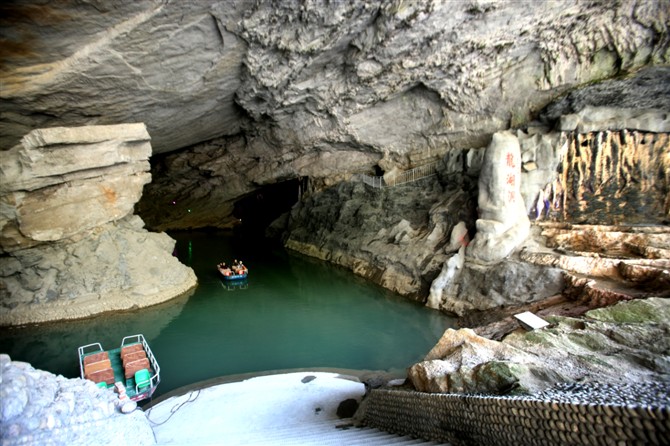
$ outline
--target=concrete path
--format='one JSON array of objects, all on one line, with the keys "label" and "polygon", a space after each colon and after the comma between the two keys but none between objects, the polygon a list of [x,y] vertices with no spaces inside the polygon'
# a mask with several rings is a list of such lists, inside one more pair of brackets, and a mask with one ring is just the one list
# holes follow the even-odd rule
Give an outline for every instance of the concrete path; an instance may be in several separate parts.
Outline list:
[{"label": "concrete path", "polygon": [[354,398],[359,403],[364,393],[364,385],[354,377],[324,372],[297,372],[285,374],[256,377],[244,381],[218,385],[188,392],[182,395],[169,398],[156,404],[145,412],[151,421],[157,444],[198,445],[340,445],[436,444],[382,432],[375,429],[353,427],[349,418],[340,419],[336,413],[341,401]]}]

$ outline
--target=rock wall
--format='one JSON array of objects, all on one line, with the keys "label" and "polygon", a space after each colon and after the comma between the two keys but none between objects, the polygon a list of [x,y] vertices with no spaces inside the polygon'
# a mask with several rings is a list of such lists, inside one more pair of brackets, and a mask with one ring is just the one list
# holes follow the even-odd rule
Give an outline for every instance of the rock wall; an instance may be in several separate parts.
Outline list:
[{"label": "rock wall", "polygon": [[[166,163],[172,171],[156,168],[154,179],[164,174],[172,179],[148,188],[142,215],[151,227],[176,229],[207,225],[230,226],[233,201],[265,185],[303,176],[331,185],[352,173],[406,169],[441,156],[453,149],[485,147],[494,133],[529,123],[546,105],[579,87],[618,77],[628,82],[628,90],[653,91],[647,95],[618,95],[615,87],[589,89],[589,94],[567,96],[545,118],[580,112],[587,105],[658,108],[663,96],[669,53],[667,0],[608,2],[446,2],[430,0],[350,3],[315,0],[303,4],[223,1],[173,2],[136,1],[131,4],[101,5],[70,0],[38,7],[23,1],[4,6],[0,24],[4,41],[0,77],[0,147],[11,147],[32,129],[49,127],[111,124],[135,121],[140,115],[153,136],[152,147],[156,154],[190,148],[180,161]],[[196,169],[196,173],[181,176],[177,172]]]},{"label": "rock wall", "polygon": [[4,254],[0,259],[0,326],[86,317],[103,312],[141,307],[161,302],[188,291],[196,282],[193,272],[171,256],[175,242],[164,234],[149,233],[140,218],[132,215],[134,205],[141,195],[143,185],[150,181],[148,158],[151,153],[150,138],[143,124],[43,129],[33,131],[24,137],[21,144],[4,153],[0,167],[0,249]]},{"label": "rock wall", "polygon": [[453,248],[449,242],[452,229],[462,220],[471,221],[474,210],[472,197],[473,185],[466,177],[440,183],[433,177],[408,186],[399,186],[400,192],[394,189],[374,189],[360,182],[346,182],[306,198],[293,208],[289,216],[285,244],[289,248],[348,268],[358,274],[410,298],[423,301],[427,289],[445,258],[445,251],[458,249],[459,243]]},{"label": "rock wall", "polygon": [[[647,224],[662,224],[670,222],[670,133],[657,133],[621,130],[589,133],[569,134],[561,174],[562,202],[558,211],[562,221],[579,221],[594,224],[613,224],[624,225]],[[544,212],[555,211],[549,205]]]},{"label": "rock wall", "polygon": [[[382,285],[441,310],[462,315],[471,311],[534,302],[576,287],[591,304],[605,305],[625,296],[662,295],[667,265],[660,259],[670,243],[666,229],[617,230],[615,226],[592,226],[593,242],[588,246],[576,225],[571,235],[551,238],[549,229],[540,225],[546,222],[566,222],[565,232],[570,233],[570,222],[606,219],[608,223],[662,224],[667,221],[669,143],[665,133],[646,133],[643,138],[637,130],[615,130],[616,126],[641,125],[638,112],[594,108],[588,125],[613,128],[597,135],[601,143],[592,142],[595,136],[552,131],[539,124],[515,133],[506,132],[494,137],[487,150],[453,150],[441,160],[438,176],[400,187],[376,189],[368,185],[355,185],[356,194],[347,193],[353,186],[338,186],[337,191],[314,193],[291,212],[285,237],[286,247],[339,264]],[[662,113],[646,112],[646,128],[665,129],[665,118]],[[580,274],[604,281],[593,289],[584,288]],[[361,209],[377,208],[381,196],[383,218]],[[631,261],[594,259],[595,252]],[[603,266],[605,261],[638,271],[621,273],[620,268]],[[435,215],[445,215],[447,224],[436,224]],[[551,250],[564,252],[566,258],[559,260]],[[607,279],[617,282],[616,289],[605,286]],[[626,138],[627,144],[620,144],[620,138]],[[536,223],[531,231],[529,219]]]},{"label": "rock wall", "polygon": [[[18,1],[6,7],[1,26],[4,40],[0,98],[0,146],[10,147],[31,129],[56,125],[87,125],[126,122],[142,116],[153,136],[154,153],[171,153],[154,163],[154,178],[138,207],[150,227],[161,229],[235,225],[234,203],[272,183],[309,177],[310,193],[317,193],[357,173],[392,173],[443,158],[448,165],[460,157],[460,174],[476,175],[471,169],[496,132],[524,127],[528,135],[520,138],[520,190],[527,213],[541,214],[537,204],[556,191],[543,180],[555,173],[556,148],[545,134],[555,126],[607,130],[591,122],[595,108],[609,107],[629,109],[632,118],[646,126],[648,114],[667,114],[670,53],[667,0],[608,2],[442,2],[433,0],[349,3],[314,0],[300,5],[215,1],[157,3],[146,0],[111,7],[71,1],[36,8]],[[346,243],[349,253],[333,256],[369,277],[380,277],[394,289],[423,300],[443,263],[441,245],[446,245],[457,220],[433,232],[438,226],[392,215],[383,226],[386,232],[412,234],[425,249],[399,263],[385,253],[404,254],[389,243],[375,242],[372,251],[362,244]],[[293,241],[325,258],[338,250],[339,240],[312,240],[297,234]],[[463,219],[471,238],[479,236],[470,250],[470,259],[484,235],[474,233],[475,218]],[[553,273],[542,273],[540,297],[555,288]],[[460,307],[459,311],[494,304],[486,295]],[[439,296],[441,282],[430,298],[436,307],[457,309]],[[535,117],[548,127],[540,132],[530,124]],[[342,228],[332,234],[350,236],[351,229]],[[503,258],[519,240],[497,253]],[[454,291],[460,283],[440,279]],[[455,278],[459,259],[453,259],[451,273]],[[373,234],[354,238],[372,243]],[[449,204],[450,194],[433,201]],[[479,260],[494,261],[488,253]],[[467,203],[465,213],[478,204]],[[514,298],[507,292],[499,301]]]}]

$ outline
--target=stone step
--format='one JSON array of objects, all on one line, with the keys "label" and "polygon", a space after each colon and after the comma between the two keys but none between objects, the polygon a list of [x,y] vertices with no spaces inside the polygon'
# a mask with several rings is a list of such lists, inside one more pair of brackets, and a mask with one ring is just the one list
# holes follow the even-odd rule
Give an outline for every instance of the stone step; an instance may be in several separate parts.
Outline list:
[{"label": "stone step", "polygon": [[434,445],[441,444],[426,440],[393,434],[369,427],[355,427],[346,423],[330,421],[294,426],[278,429],[246,433],[236,433],[235,437],[238,444],[252,445],[258,444],[287,445],[362,445],[370,446],[383,445]]}]

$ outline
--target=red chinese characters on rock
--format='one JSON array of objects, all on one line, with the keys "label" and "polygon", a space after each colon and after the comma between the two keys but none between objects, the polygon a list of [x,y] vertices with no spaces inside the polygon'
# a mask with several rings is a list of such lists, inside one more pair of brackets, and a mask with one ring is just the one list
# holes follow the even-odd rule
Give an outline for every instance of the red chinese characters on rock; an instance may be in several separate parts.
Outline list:
[{"label": "red chinese characters on rock", "polygon": [[505,157],[506,163],[505,185],[506,184],[505,192],[506,202],[513,203],[516,199],[516,185],[518,172],[517,171],[517,166],[515,158],[513,153],[507,152]]}]

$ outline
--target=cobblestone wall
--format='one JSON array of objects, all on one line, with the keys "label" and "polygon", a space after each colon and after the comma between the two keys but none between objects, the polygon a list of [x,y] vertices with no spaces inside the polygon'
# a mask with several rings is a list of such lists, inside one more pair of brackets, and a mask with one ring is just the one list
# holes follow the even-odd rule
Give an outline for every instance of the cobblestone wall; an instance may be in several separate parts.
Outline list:
[{"label": "cobblestone wall", "polygon": [[398,390],[374,389],[366,398],[358,416],[363,424],[390,432],[459,445],[565,445],[570,444],[599,445],[670,445],[670,383],[651,383],[637,386],[597,386],[564,388],[531,397],[498,397],[473,395],[433,394]]}]

